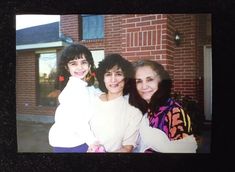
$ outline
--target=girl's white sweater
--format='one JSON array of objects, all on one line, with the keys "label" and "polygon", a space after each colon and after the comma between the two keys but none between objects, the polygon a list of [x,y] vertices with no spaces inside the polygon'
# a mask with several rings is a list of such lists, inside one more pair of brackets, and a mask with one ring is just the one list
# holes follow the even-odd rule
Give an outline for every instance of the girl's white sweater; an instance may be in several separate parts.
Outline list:
[{"label": "girl's white sweater", "polygon": [[86,143],[89,145],[97,141],[92,132],[90,128],[89,122],[92,116],[93,112],[92,106],[94,97],[96,93],[100,92],[92,86],[88,87],[86,82],[83,81],[78,78],[71,76],[66,86],[61,93],[58,98],[60,103],[56,110],[55,115],[55,122],[51,128],[49,132],[49,144],[54,147],[73,147],[78,146],[84,143]]}]

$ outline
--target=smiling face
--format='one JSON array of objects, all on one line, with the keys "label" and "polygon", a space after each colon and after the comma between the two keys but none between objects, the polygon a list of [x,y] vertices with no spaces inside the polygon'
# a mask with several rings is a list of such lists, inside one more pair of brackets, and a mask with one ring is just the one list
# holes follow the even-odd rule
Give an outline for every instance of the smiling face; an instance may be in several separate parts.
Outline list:
[{"label": "smiling face", "polygon": [[73,60],[69,61],[67,65],[67,69],[71,75],[72,76],[79,78],[83,80],[85,80],[85,76],[87,75],[89,71],[91,66],[90,65],[84,56],[83,54],[82,58],[76,58]]},{"label": "smiling face", "polygon": [[159,75],[149,66],[141,66],[143,67],[138,67],[136,71],[135,77],[136,81],[136,87],[138,92],[141,97],[149,103],[152,96],[158,89],[158,85],[160,81]]},{"label": "smiling face", "polygon": [[106,72],[104,75],[104,79],[105,87],[107,88],[108,92],[108,94],[116,95],[119,96],[123,94],[124,85],[125,85],[124,79],[124,75],[122,69],[117,67],[118,66],[114,66],[114,67],[107,71]]}]

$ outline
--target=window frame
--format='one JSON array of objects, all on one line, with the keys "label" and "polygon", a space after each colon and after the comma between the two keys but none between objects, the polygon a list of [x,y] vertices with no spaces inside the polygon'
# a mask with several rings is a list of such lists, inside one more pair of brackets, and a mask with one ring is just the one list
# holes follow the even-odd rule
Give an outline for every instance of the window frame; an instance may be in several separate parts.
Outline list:
[{"label": "window frame", "polygon": [[[36,81],[35,79],[36,85],[36,106],[41,107],[56,107],[57,105],[57,98],[54,98],[54,100],[51,100],[55,103],[52,105],[41,103],[41,95],[40,91],[41,87],[40,80],[40,58],[41,54],[53,54],[51,53],[55,54],[55,69],[57,72],[58,66],[57,61],[58,63],[58,58],[56,50],[52,50],[50,51],[41,51],[35,52],[36,56],[36,71],[35,73],[36,77],[35,75]],[[54,85],[54,89],[55,89],[56,79],[55,77]]]},{"label": "window frame", "polygon": [[[104,15],[100,15],[88,14],[81,14],[80,17],[80,36],[81,40],[87,41],[92,40],[90,41],[95,40],[103,40],[104,38]],[[102,22],[103,20],[102,25],[103,25],[102,28],[102,36],[100,37],[96,36],[98,37],[91,37],[87,36],[87,38],[83,38],[85,37],[84,34],[84,30],[85,30],[83,25],[84,21],[84,17],[98,17],[96,16],[101,16],[103,17]]]}]

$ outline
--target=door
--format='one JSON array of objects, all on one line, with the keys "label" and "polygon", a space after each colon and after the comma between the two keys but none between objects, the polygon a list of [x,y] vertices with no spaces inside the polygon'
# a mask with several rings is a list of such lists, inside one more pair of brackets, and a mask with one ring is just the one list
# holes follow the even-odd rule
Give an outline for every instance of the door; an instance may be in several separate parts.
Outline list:
[{"label": "door", "polygon": [[204,112],[206,120],[212,121],[212,52],[211,45],[205,45],[204,48]]}]

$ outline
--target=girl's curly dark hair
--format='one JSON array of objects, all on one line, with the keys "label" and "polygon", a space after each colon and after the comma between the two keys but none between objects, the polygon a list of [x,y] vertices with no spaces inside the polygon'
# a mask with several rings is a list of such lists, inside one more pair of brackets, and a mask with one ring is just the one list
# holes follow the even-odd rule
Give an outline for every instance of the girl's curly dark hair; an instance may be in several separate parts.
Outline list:
[{"label": "girl's curly dark hair", "polygon": [[80,44],[72,44],[64,48],[59,58],[58,68],[57,75],[58,73],[58,78],[61,76],[63,76],[63,81],[58,81],[60,85],[60,86],[62,90],[65,86],[68,80],[70,75],[66,68],[67,65],[69,61],[76,59],[82,58],[84,56],[85,58],[88,62],[91,67],[90,66],[90,71],[86,77],[90,79],[87,80],[88,86],[95,84],[94,83],[95,79],[93,75],[91,74],[95,72],[95,70],[94,61],[90,50],[86,47]]}]

